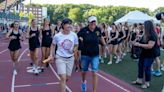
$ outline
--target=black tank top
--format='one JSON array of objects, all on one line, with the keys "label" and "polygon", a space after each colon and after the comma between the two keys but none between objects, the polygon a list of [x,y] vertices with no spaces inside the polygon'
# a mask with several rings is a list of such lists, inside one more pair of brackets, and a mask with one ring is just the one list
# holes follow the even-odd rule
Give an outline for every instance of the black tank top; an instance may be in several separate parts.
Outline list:
[{"label": "black tank top", "polygon": [[30,31],[29,35],[32,36],[30,35],[35,34],[35,36],[30,39],[34,38],[37,39],[35,38],[39,38],[39,32],[38,27],[36,31],[33,31],[30,26]]},{"label": "black tank top", "polygon": [[104,31],[101,31],[101,34],[104,38],[106,36]]},{"label": "black tank top", "polygon": [[50,28],[49,30],[46,30],[42,31],[42,34],[43,38],[50,37],[51,37],[52,33]]},{"label": "black tank top", "polygon": [[17,38],[15,39],[14,39],[9,42],[9,47],[8,45],[9,50],[14,51],[19,49],[20,48],[21,48],[20,42],[20,38],[19,37],[21,36],[19,32],[19,30],[17,34],[16,33],[15,34],[13,30],[11,34],[9,35],[11,36],[15,36]]},{"label": "black tank top", "polygon": [[136,39],[137,33],[132,31],[131,35],[132,37],[131,36],[131,41],[134,41]]},{"label": "black tank top", "polygon": [[17,38],[10,41],[19,41],[20,39],[19,40],[20,35],[19,30],[17,34],[14,33],[12,29],[12,34],[11,32],[10,36],[15,36]]},{"label": "black tank top", "polygon": [[112,32],[111,30],[110,34],[111,38],[114,38],[116,36],[116,32]]},{"label": "black tank top", "polygon": [[122,38],[123,36],[123,32],[121,31],[120,30],[118,38]]}]

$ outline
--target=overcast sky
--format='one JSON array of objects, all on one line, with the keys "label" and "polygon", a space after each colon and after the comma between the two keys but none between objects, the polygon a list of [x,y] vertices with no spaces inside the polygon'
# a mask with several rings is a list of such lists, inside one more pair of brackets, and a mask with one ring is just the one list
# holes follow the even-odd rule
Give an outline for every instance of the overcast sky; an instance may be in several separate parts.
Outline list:
[{"label": "overcast sky", "polygon": [[[32,0],[32,3],[43,4],[63,4],[67,3],[78,4],[90,4],[102,6],[107,5],[120,6],[118,5],[125,6],[140,7],[150,8],[148,9],[153,10],[154,10],[159,7],[162,6],[164,6],[164,0]],[[30,0],[25,0],[24,2],[25,4],[29,4],[30,2]]]}]

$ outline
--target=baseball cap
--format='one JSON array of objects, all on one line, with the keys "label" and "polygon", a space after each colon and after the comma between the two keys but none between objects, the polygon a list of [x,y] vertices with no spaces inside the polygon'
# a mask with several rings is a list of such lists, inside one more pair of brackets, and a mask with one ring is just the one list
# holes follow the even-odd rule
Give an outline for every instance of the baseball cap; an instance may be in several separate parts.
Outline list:
[{"label": "baseball cap", "polygon": [[91,16],[88,18],[88,22],[93,22],[93,21],[97,22],[97,18],[95,16]]}]

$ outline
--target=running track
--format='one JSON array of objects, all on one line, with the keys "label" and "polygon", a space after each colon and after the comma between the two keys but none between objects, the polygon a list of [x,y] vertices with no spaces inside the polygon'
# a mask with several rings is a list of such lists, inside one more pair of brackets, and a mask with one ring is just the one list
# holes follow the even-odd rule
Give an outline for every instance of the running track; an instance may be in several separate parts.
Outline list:
[{"label": "running track", "polygon": [[[31,62],[30,58],[27,56],[28,52],[28,44],[24,43],[22,43],[22,47],[21,52],[19,59],[19,68],[18,75],[14,76],[13,74],[12,76],[12,63],[10,59],[9,52],[7,48],[8,45],[6,41],[1,38],[0,39],[0,92],[59,92],[59,77],[56,72],[55,65],[53,64],[51,64],[49,68],[46,68],[45,72],[40,74],[39,76],[32,74],[26,72],[27,69],[25,68],[29,67],[29,63]],[[109,74],[107,74],[101,71],[100,70],[97,74],[99,77],[99,81],[98,88],[97,92],[142,92],[142,91],[116,78]],[[81,92],[80,90],[81,80],[80,73],[77,73],[73,72],[71,79],[68,81],[67,86],[67,92]],[[88,76],[87,80],[88,90],[87,92],[92,92],[91,79],[92,79],[91,74],[90,72],[87,76]],[[41,51],[39,54],[39,57],[41,57]]]}]

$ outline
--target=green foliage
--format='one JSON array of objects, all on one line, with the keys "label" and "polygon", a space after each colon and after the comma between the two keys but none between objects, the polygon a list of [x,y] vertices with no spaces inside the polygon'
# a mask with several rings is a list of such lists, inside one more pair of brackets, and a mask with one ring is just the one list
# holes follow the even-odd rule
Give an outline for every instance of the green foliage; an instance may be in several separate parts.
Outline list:
[{"label": "green foliage", "polygon": [[63,18],[68,17],[72,19],[74,23],[85,22],[86,22],[86,18],[91,15],[93,15],[97,16],[98,20],[99,23],[104,22],[111,24],[113,22],[120,18],[126,14],[131,11],[138,10],[148,14],[152,16],[153,16],[158,12],[164,11],[164,7],[161,7],[157,9],[153,12],[152,13],[149,9],[145,8],[128,7],[126,6],[102,6],[104,7],[97,6],[86,4],[82,4],[78,5],[70,4],[54,5],[44,4],[45,5],[32,4],[32,5],[37,7],[41,6],[49,8],[48,9],[48,16],[50,16],[51,23],[56,23],[58,20],[62,20]]},{"label": "green foliage", "polygon": [[164,12],[164,7],[161,7],[157,8],[154,12],[154,14],[161,12]]}]

